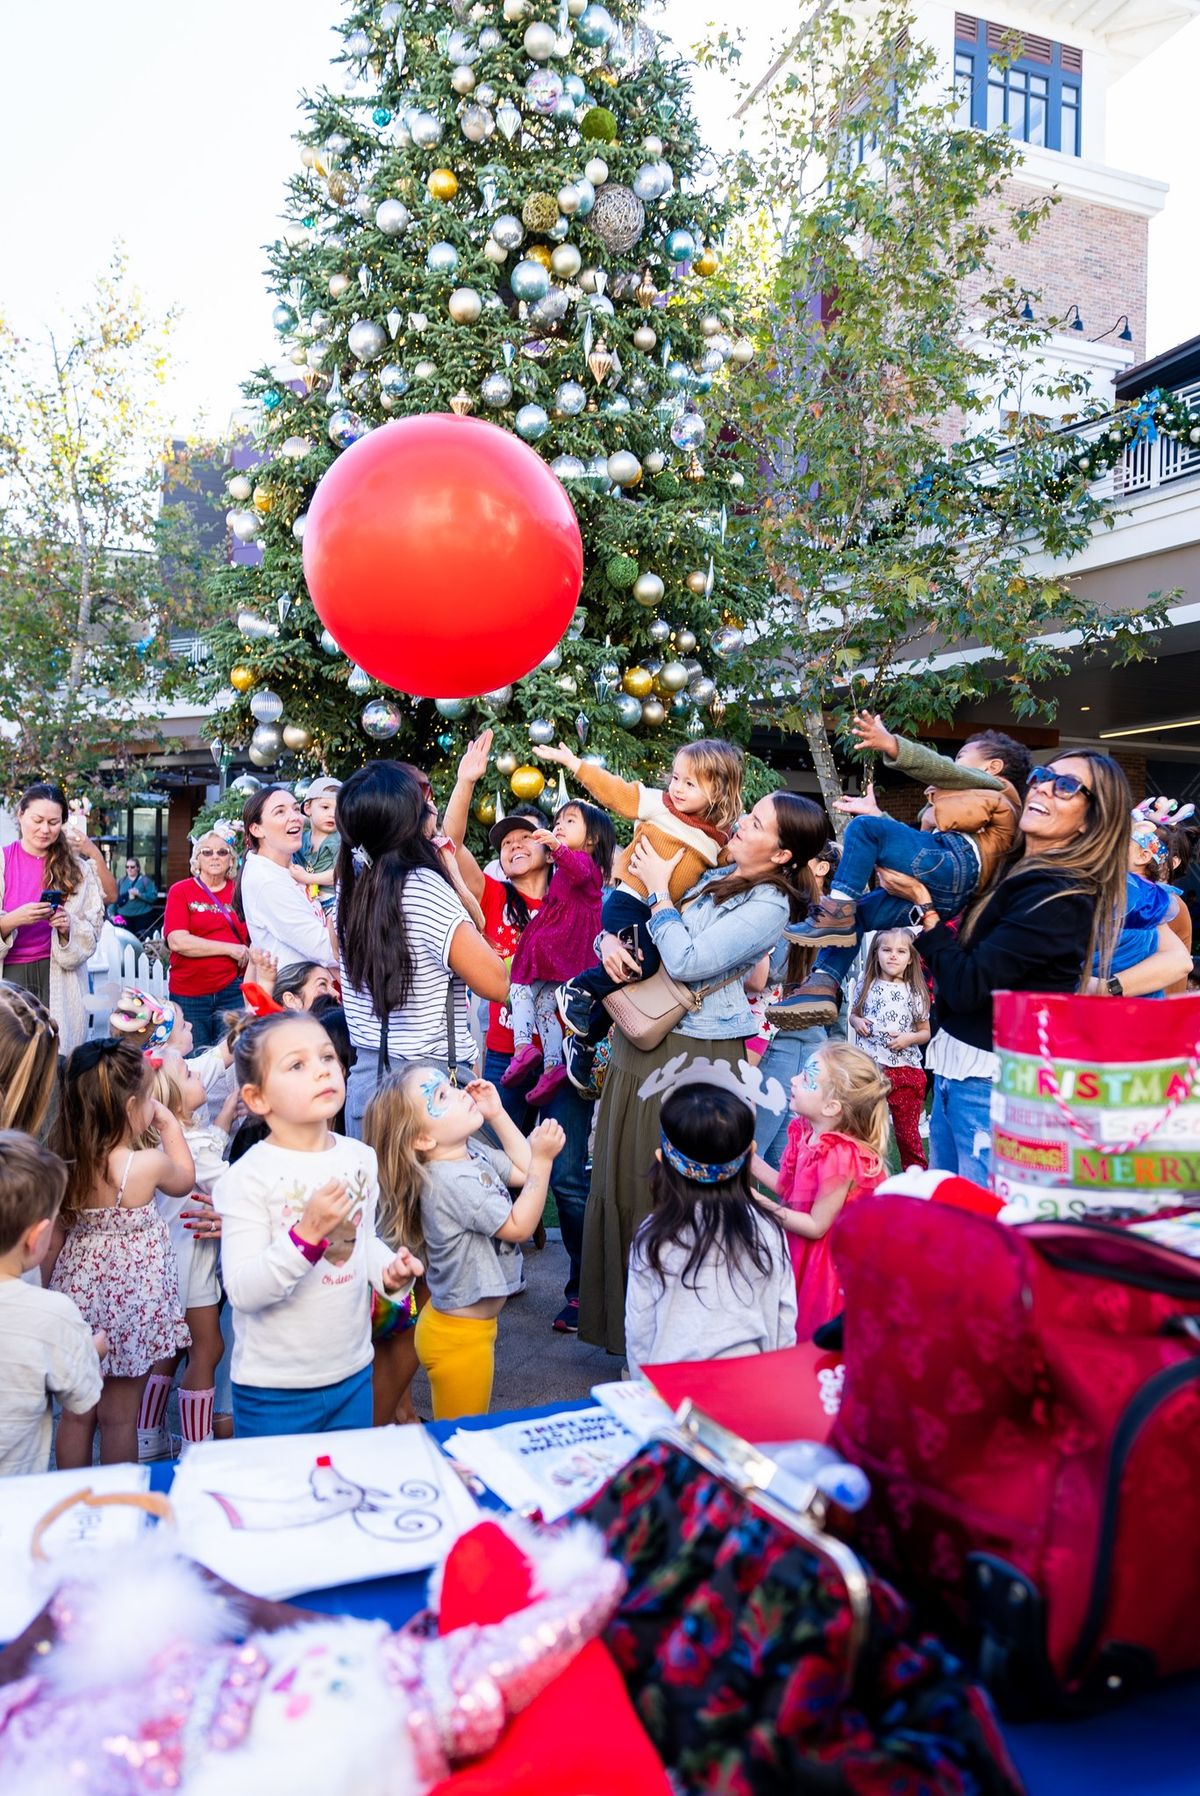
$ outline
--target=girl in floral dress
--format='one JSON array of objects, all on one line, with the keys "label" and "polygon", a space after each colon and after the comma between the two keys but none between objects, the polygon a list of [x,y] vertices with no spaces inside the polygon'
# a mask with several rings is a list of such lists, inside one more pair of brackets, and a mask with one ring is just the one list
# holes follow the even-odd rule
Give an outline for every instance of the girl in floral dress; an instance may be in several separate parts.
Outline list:
[{"label": "girl in floral dress", "polygon": [[[104,1330],[110,1342],[98,1408],[79,1416],[63,1413],[55,1454],[60,1468],[77,1469],[92,1464],[94,1434],[98,1423],[102,1463],[138,1460],[137,1420],[142,1395],[152,1364],[190,1345],[174,1255],[167,1227],[154,1201],[157,1190],[183,1197],[194,1188],[194,1164],[179,1122],[152,1096],[154,1065],[130,1044],[112,1039],[87,1042],[72,1053],[66,1066],[52,1145],[70,1169],[60,1226],[67,1233],[49,1279],[50,1287],[71,1297],[93,1330]],[[158,1134],[158,1146],[139,1148],[136,1144],[151,1128]]]},{"label": "girl in floral dress", "polygon": [[888,1104],[902,1170],[915,1166],[925,1169],[927,1162],[919,1131],[926,1089],[922,1050],[930,1037],[930,995],[909,929],[890,929],[876,932],[869,949],[861,983],[851,993],[848,1020],[853,1037],[880,1068],[890,1088]]},{"label": "girl in floral dress", "polygon": [[787,1233],[797,1290],[797,1341],[804,1342],[842,1310],[843,1299],[829,1234],[846,1204],[874,1190],[884,1177],[889,1126],[888,1085],[873,1061],[860,1050],[835,1041],[815,1050],[791,1084],[791,1106],[794,1116],[778,1172],[754,1155],[752,1176],[781,1200],[759,1199]]}]

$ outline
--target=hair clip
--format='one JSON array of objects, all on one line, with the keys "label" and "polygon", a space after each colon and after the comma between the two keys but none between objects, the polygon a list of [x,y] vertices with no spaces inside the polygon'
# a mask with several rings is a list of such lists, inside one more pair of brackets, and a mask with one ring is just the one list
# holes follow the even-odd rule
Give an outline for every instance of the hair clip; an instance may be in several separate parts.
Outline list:
[{"label": "hair clip", "polygon": [[1160,796],[1145,799],[1133,808],[1133,815],[1135,822],[1148,822],[1155,826],[1180,824],[1194,816],[1196,807],[1191,803],[1183,805],[1172,799]]},{"label": "hair clip", "polygon": [[361,871],[370,870],[374,863],[371,856],[366,849],[355,844],[351,849],[352,860],[356,868]]},{"label": "hair clip", "polygon": [[781,1083],[773,1079],[764,1079],[759,1069],[744,1060],[738,1062],[741,1077],[727,1062],[700,1056],[690,1059],[682,1052],[650,1074],[639,1089],[639,1095],[644,1098],[669,1094],[692,1085],[715,1086],[738,1098],[752,1110],[763,1108],[778,1114],[786,1108],[787,1095]]},{"label": "hair clip", "polygon": [[750,1153],[749,1147],[729,1162],[721,1163],[699,1161],[687,1156],[670,1141],[665,1132],[660,1131],[660,1145],[664,1160],[682,1176],[696,1183],[714,1185],[726,1182],[735,1176],[745,1165]]}]

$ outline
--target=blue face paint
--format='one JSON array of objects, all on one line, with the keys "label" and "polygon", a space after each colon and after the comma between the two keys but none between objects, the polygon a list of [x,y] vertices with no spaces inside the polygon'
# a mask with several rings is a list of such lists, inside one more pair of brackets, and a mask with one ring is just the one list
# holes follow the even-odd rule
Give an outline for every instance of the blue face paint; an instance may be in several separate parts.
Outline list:
[{"label": "blue face paint", "polygon": [[446,1082],[436,1075],[431,1075],[420,1082],[419,1089],[424,1099],[427,1113],[433,1119],[438,1119],[446,1114],[447,1106],[445,1102],[437,1103],[437,1094]]},{"label": "blue face paint", "polygon": [[818,1054],[814,1052],[806,1061],[800,1071],[798,1077],[804,1089],[813,1092],[817,1091],[819,1086],[820,1063]]}]

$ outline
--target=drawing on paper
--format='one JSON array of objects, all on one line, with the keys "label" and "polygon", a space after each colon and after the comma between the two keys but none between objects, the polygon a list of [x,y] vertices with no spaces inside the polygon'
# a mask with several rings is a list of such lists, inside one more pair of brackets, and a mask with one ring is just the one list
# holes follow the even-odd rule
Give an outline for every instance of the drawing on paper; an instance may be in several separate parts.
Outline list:
[{"label": "drawing on paper", "polygon": [[442,1496],[435,1484],[421,1479],[406,1479],[392,1492],[359,1484],[338,1471],[329,1455],[319,1456],[308,1478],[308,1488],[287,1496],[244,1496],[212,1490],[206,1492],[220,1508],[232,1530],[274,1532],[316,1525],[347,1514],[364,1533],[381,1540],[416,1540],[428,1538],[443,1528],[442,1517],[435,1512]]}]

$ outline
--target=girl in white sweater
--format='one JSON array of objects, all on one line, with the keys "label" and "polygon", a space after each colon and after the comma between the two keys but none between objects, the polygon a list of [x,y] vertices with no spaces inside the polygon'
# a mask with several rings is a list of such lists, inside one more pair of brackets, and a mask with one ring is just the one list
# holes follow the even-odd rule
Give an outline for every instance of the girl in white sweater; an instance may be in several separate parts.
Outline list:
[{"label": "girl in white sweater", "polygon": [[233,1387],[235,1433],[256,1436],[372,1426],[370,1286],[392,1300],[406,1293],[424,1266],[404,1246],[394,1253],[375,1233],[378,1184],[376,1153],[364,1144],[332,1133],[328,1125],[344,1104],[346,1079],[325,1028],[311,1016],[286,1013],[268,1016],[247,1027],[235,1043],[235,1073],[245,1107],[267,1120],[270,1133],[215,1182],[212,1199],[221,1219],[221,1274],[234,1316]]}]

